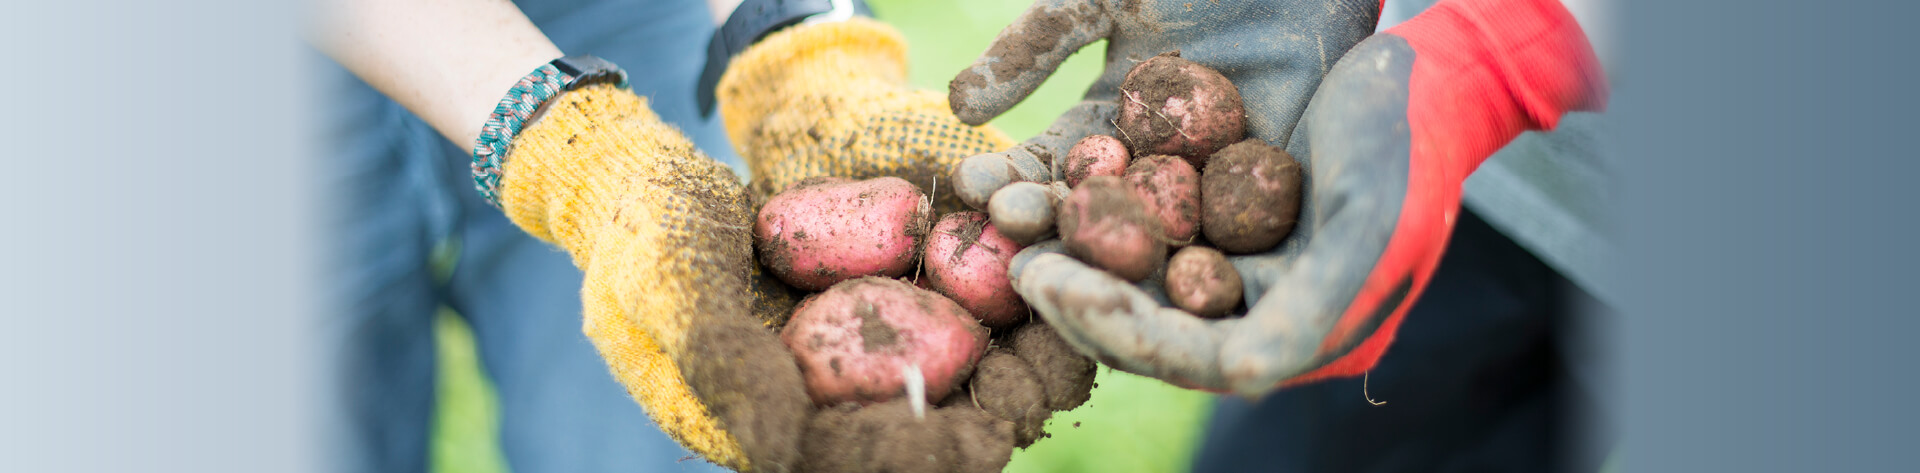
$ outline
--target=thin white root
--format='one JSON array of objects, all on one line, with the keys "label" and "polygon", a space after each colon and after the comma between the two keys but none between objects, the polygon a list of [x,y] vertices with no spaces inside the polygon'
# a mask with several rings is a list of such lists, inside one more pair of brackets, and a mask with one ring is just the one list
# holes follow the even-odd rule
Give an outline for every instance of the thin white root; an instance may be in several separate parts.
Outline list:
[{"label": "thin white root", "polygon": [[974,377],[969,377],[968,384],[968,395],[974,406],[978,409],[985,410],[978,401],[976,383],[978,376]]},{"label": "thin white root", "polygon": [[1382,401],[1376,401],[1372,399],[1368,393],[1368,386],[1370,378],[1370,371],[1363,374],[1363,396],[1367,402],[1374,406],[1379,406],[1384,405],[1388,402]]},{"label": "thin white root", "polygon": [[926,411],[925,386],[925,381],[921,371],[917,365],[909,365],[903,368],[906,384],[906,389],[912,411],[916,419],[924,420]]},{"label": "thin white root", "polygon": [[1118,125],[1116,120],[1112,118],[1109,119],[1110,124],[1113,124],[1115,128],[1126,140],[1130,146],[1134,142],[1130,136]]}]

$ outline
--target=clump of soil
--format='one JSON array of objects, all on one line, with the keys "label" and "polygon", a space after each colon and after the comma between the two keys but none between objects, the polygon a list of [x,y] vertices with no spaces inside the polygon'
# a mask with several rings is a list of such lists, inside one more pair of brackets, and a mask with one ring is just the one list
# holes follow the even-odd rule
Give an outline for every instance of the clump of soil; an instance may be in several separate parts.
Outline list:
[{"label": "clump of soil", "polygon": [[1009,345],[1016,356],[1027,362],[1037,375],[1046,394],[1047,408],[1057,411],[1069,410],[1077,407],[1089,399],[1096,372],[1094,361],[1076,351],[1048,324],[1037,320],[1017,329],[1008,337]]},{"label": "clump of soil", "polygon": [[905,399],[858,408],[844,406],[823,410],[809,421],[802,449],[804,456],[801,472],[911,472],[932,471],[995,472],[1005,467],[1011,456],[1013,431],[1011,423],[997,418],[969,405],[926,409],[924,418],[915,416]]}]

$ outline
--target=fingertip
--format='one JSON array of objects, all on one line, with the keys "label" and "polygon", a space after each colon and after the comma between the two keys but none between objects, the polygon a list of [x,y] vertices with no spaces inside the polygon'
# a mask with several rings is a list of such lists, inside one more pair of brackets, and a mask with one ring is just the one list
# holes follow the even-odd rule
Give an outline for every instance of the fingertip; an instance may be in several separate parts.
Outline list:
[{"label": "fingertip", "polygon": [[960,72],[949,84],[948,102],[951,110],[962,122],[972,126],[980,126],[1003,113],[1005,109],[992,109],[975,102],[980,90],[987,87],[987,79],[977,71],[981,66],[976,64]]}]

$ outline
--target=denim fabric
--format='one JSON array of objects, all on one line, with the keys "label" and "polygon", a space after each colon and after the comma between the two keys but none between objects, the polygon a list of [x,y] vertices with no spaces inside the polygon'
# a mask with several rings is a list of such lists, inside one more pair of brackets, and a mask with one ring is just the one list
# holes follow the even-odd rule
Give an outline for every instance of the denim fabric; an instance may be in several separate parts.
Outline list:
[{"label": "denim fabric", "polygon": [[[483,367],[496,383],[501,413],[501,447],[513,472],[720,471],[682,448],[664,435],[616,382],[581,331],[580,274],[563,251],[527,236],[477,196],[468,174],[468,143],[452,144],[419,119],[316,53],[324,162],[314,166],[323,172],[330,232],[327,289],[341,311],[322,325],[335,395],[325,407],[329,459],[346,472],[426,472],[435,378],[433,318],[439,306],[452,307],[472,326]],[[526,13],[567,54],[595,54],[627,69],[635,92],[650,98],[653,109],[712,156],[744,171],[716,119],[699,119],[691,94],[712,29],[706,7],[698,2],[593,1],[527,4]],[[451,275],[435,275],[430,262],[435,247],[459,248]]]}]

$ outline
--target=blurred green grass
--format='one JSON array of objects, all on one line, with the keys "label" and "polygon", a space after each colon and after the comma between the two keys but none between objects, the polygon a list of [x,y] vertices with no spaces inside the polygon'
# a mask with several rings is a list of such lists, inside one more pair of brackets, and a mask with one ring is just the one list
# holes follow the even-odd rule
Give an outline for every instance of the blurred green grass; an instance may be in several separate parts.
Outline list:
[{"label": "blurred green grass", "polygon": [[[1046,428],[1053,437],[1014,454],[1007,472],[1161,472],[1186,471],[1212,405],[1212,395],[1176,388],[1156,380],[1102,368],[1090,401],[1076,410],[1057,414]],[[498,448],[498,414],[491,382],[479,365],[470,331],[458,316],[444,311],[435,323],[439,348],[438,402],[434,418],[430,465],[436,473],[491,473],[508,471]],[[1031,4],[1026,0],[933,1],[868,0],[878,18],[898,28],[907,38],[910,50],[910,82],[917,87],[944,92],[948,81],[988,48],[993,38]],[[1082,96],[1101,68],[1105,43],[1095,43],[1064,63],[1049,81],[1027,99],[991,123],[1017,140],[1038,134]]]}]

